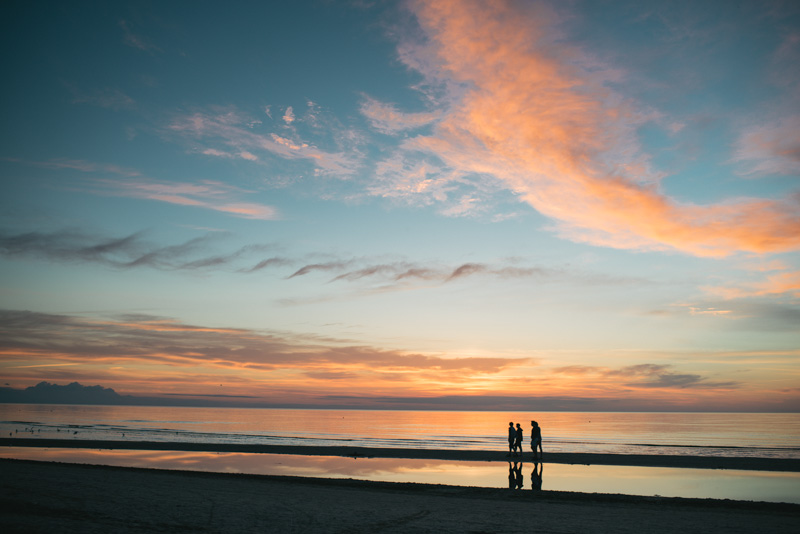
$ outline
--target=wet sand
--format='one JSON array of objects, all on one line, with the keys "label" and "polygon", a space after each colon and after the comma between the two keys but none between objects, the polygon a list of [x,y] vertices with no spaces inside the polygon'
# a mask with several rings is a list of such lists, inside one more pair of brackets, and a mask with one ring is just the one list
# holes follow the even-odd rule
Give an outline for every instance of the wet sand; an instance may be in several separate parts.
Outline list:
[{"label": "wet sand", "polygon": [[[0,446],[28,447],[70,448],[122,450],[188,451],[286,454],[373,458],[394,458],[463,461],[505,461],[519,459],[529,461],[533,457],[529,451],[521,457],[508,457],[504,451],[447,450],[378,448],[331,446],[305,446],[192,443],[180,442],[145,442],[66,439],[0,438]],[[725,457],[712,457],[681,455],[629,455],[590,453],[554,453],[545,452],[543,461],[547,463],[595,465],[744,470],[800,472],[800,459]]]},{"label": "wet sand", "polygon": [[175,471],[66,464],[17,460],[0,460],[0,509],[3,532],[181,532],[302,532],[397,533],[516,532],[702,533],[782,533],[794,531],[800,519],[800,505],[775,504],[717,500],[646,497],[545,491],[541,492],[344,480]]}]

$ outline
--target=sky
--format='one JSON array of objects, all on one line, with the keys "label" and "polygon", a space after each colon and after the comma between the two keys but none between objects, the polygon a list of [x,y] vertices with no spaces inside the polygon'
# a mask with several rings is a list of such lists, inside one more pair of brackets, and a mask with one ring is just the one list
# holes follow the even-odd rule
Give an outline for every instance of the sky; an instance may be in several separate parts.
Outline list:
[{"label": "sky", "polygon": [[98,385],[126,395],[251,404],[433,409],[800,411],[800,35],[800,5],[791,1],[504,1],[88,2],[12,1],[4,4],[0,35],[3,73],[0,134],[0,383],[21,389],[40,383]]}]

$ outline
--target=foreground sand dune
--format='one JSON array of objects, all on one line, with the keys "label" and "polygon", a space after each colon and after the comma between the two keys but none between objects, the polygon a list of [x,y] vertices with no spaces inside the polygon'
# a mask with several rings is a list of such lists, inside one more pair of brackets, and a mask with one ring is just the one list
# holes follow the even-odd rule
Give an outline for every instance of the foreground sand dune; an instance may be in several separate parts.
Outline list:
[{"label": "foreground sand dune", "polygon": [[0,460],[0,509],[3,532],[116,532],[166,532],[369,533],[380,532],[401,533],[524,532],[693,533],[792,533],[800,522],[800,505],[554,492],[539,492],[394,483],[155,470],[12,460]]}]

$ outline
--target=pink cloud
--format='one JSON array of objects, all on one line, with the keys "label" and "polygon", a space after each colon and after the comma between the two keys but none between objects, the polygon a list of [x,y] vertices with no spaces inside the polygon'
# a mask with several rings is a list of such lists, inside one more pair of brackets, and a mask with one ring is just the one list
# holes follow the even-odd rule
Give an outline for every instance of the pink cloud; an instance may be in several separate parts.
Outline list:
[{"label": "pink cloud", "polygon": [[790,294],[797,298],[800,298],[800,271],[786,272],[767,276],[766,280],[738,287],[723,286],[705,287],[704,289],[709,293],[728,299],[734,299],[739,298]]},{"label": "pink cloud", "polygon": [[393,105],[379,102],[371,98],[367,98],[361,106],[361,112],[369,119],[372,126],[376,129],[384,133],[391,134],[406,130],[418,128],[430,124],[437,119],[440,115],[439,113],[405,113],[396,109]]},{"label": "pink cloud", "polygon": [[403,148],[433,155],[450,167],[454,176],[493,175],[535,209],[554,220],[556,232],[572,240],[619,248],[679,250],[693,255],[723,257],[740,251],[766,253],[800,249],[800,215],[796,204],[789,200],[740,198],[713,205],[695,205],[668,198],[659,187],[660,175],[650,169],[649,161],[638,145],[636,129],[653,115],[640,112],[603,84],[603,77],[579,51],[559,43],[552,30],[556,15],[537,5],[522,9],[509,2],[484,3],[471,0],[455,0],[436,2],[415,1],[410,4],[428,38],[426,45],[401,45],[402,59],[422,72],[432,84],[449,87],[445,114],[434,124],[433,135],[412,138]]},{"label": "pink cloud", "polygon": [[743,131],[737,143],[734,161],[744,162],[748,167],[741,173],[745,175],[758,176],[773,174],[788,175],[800,173],[800,115],[785,117],[768,124],[759,125],[748,128]]},{"label": "pink cloud", "polygon": [[166,128],[170,132],[191,140],[193,145],[200,144],[206,145],[199,151],[206,155],[228,158],[239,158],[255,162],[274,156],[288,160],[305,160],[314,164],[316,173],[345,177],[350,177],[358,166],[358,156],[354,150],[333,152],[323,150],[297,138],[291,138],[273,133],[259,133],[253,129],[254,121],[248,117],[234,110],[214,110],[207,113],[199,112],[175,118]]},{"label": "pink cloud", "polygon": [[245,218],[267,220],[273,220],[279,218],[277,210],[270,206],[252,203],[233,203],[222,205],[214,206],[213,209],[233,214]]},{"label": "pink cloud", "polygon": [[256,203],[237,202],[234,198],[244,192],[240,189],[219,182],[205,181],[198,183],[168,183],[142,180],[116,181],[97,181],[106,188],[105,192],[112,195],[153,200],[179,205],[200,207],[230,214],[243,218],[266,220],[274,220],[279,218],[278,212],[274,207]]}]

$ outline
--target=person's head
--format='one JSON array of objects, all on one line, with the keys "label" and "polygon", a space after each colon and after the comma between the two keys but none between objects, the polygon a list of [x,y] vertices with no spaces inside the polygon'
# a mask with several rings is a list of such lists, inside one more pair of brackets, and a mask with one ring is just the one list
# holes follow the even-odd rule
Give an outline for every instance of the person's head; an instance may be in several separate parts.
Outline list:
[{"label": "person's head", "polygon": [[509,422],[509,426],[513,427],[514,423],[513,425],[513,422]]},{"label": "person's head", "polygon": [[521,426],[518,422],[517,424],[517,428],[521,428]]}]

